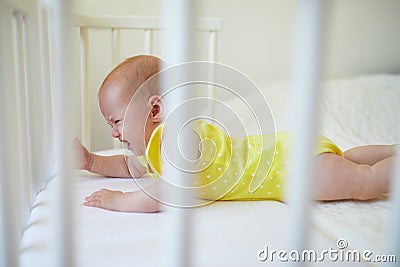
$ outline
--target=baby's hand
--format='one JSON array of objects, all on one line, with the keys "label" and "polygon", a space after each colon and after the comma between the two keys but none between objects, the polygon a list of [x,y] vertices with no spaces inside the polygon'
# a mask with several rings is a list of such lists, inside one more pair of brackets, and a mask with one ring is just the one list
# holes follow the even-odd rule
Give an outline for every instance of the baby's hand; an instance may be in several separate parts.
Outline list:
[{"label": "baby's hand", "polygon": [[108,190],[104,188],[100,190],[93,193],[89,196],[84,199],[86,200],[84,203],[85,206],[89,206],[96,207],[109,210],[120,211],[120,201],[123,194],[123,192],[119,191],[114,191]]},{"label": "baby's hand", "polygon": [[90,171],[92,166],[91,155],[90,153],[85,146],[82,145],[78,138],[75,138],[73,142],[74,149],[76,158],[76,168],[82,170],[86,170]]}]

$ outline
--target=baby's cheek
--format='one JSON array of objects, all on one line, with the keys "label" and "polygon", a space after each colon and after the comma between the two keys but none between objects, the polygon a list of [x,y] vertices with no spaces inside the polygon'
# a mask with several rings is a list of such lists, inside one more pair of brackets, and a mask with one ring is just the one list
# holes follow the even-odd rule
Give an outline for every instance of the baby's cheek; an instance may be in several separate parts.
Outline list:
[{"label": "baby's cheek", "polygon": [[132,129],[133,125],[132,123],[124,123],[126,124],[121,127],[121,130],[123,137],[124,140],[133,140],[133,133]]}]

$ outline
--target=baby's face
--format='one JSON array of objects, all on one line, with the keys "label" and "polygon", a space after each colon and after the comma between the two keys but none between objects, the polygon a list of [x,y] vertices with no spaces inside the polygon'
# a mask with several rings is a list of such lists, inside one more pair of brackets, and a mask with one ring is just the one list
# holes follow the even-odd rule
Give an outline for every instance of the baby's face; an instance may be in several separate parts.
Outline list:
[{"label": "baby's face", "polygon": [[134,97],[131,101],[126,110],[126,112],[122,135],[124,140],[128,143],[128,149],[132,151],[137,156],[145,155],[147,145],[151,134],[153,130],[149,117],[150,107],[146,103],[145,99]]},{"label": "baby's face", "polygon": [[140,99],[134,98],[130,104],[130,96],[124,95],[122,91],[117,88],[107,88],[106,90],[102,90],[99,96],[99,103],[101,111],[106,121],[112,127],[112,136],[121,142],[126,144],[129,150],[130,150],[136,155],[145,155],[146,146],[148,141],[148,127],[146,122],[148,113],[145,101],[140,101]]}]

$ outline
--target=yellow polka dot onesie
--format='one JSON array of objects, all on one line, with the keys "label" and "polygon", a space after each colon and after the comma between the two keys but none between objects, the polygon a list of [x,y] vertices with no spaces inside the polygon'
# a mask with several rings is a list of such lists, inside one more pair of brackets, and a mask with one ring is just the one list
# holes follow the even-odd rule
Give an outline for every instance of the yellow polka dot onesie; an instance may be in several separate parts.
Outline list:
[{"label": "yellow polka dot onesie", "polygon": [[[199,198],[214,200],[277,200],[281,201],[285,187],[285,178],[287,174],[288,155],[290,147],[290,132],[280,132],[276,134],[262,135],[254,135],[242,137],[231,137],[218,127],[203,120],[199,120],[190,124],[201,140],[201,154],[198,161],[198,170],[196,174],[196,191]],[[146,168],[149,173],[154,179],[161,175],[162,165],[161,152],[160,154],[163,124],[161,124],[152,132],[146,151],[146,159],[137,157]],[[322,135],[318,135],[315,155],[328,152],[343,156],[342,151],[330,140]]]}]

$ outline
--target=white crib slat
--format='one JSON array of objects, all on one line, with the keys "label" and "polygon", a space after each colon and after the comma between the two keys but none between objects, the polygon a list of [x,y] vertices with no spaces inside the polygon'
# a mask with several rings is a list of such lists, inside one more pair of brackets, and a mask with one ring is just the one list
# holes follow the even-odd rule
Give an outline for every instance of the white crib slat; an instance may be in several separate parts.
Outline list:
[{"label": "white crib slat", "polygon": [[[120,29],[114,28],[111,29],[112,39],[112,62],[113,68],[117,66],[120,62]],[[122,145],[120,141],[119,143],[119,140],[115,138],[113,138],[113,148],[116,149],[122,148]]]},{"label": "white crib slat", "polygon": [[[192,1],[182,0],[171,0],[163,2],[166,21],[166,29],[163,41],[163,57],[170,66],[190,61],[192,53],[192,40],[191,35]],[[191,246],[190,209],[175,207],[170,207],[166,210],[170,218],[167,222],[168,241],[171,242],[167,254],[166,266],[171,266],[182,267],[191,266]],[[184,172],[177,171],[170,164],[164,164],[162,173],[175,184],[182,185],[188,178]],[[165,102],[166,117],[171,110],[179,104],[190,98],[190,94],[187,90],[181,92],[179,96],[173,98],[175,99],[167,98]],[[171,199],[177,200],[177,203],[184,203],[191,197],[184,191],[180,190],[176,192],[162,192],[166,195],[170,195]],[[175,116],[169,126],[176,129],[184,125],[183,109],[173,115]],[[184,134],[181,139],[185,147],[190,151],[190,147],[195,143],[186,136]],[[166,146],[173,143],[173,138],[167,135],[165,139]],[[178,162],[178,166],[183,166],[182,162]]]},{"label": "white crib slat", "polygon": [[91,147],[91,142],[90,111],[89,88],[88,82],[89,64],[89,37],[88,28],[82,27],[80,30],[80,34],[81,72],[81,134],[82,142],[89,150]]},{"label": "white crib slat", "polygon": [[55,107],[54,112],[54,153],[57,161],[56,170],[57,175],[56,186],[54,194],[53,220],[55,228],[53,244],[54,252],[54,262],[53,266],[74,266],[74,252],[73,212],[71,203],[72,193],[72,184],[73,176],[71,170],[72,162],[71,158],[72,154],[72,130],[73,124],[71,119],[74,105],[77,104],[73,101],[74,89],[69,86],[72,76],[70,75],[72,66],[71,58],[72,54],[70,42],[71,41],[70,14],[70,10],[69,1],[63,0],[51,1],[53,11],[50,23],[54,24],[54,48],[56,59],[54,64],[56,77],[55,83],[54,94]]},{"label": "white crib slat", "polygon": [[[300,252],[304,248],[307,241],[308,233],[309,212],[311,205],[311,187],[314,171],[312,158],[315,147],[316,125],[315,125],[319,92],[318,87],[319,79],[321,40],[321,32],[323,21],[322,16],[324,1],[316,0],[302,0],[300,3],[299,15],[298,20],[296,25],[298,26],[294,40],[295,46],[293,65],[292,112],[293,125],[295,125],[294,136],[294,150],[291,159],[291,173],[288,185],[289,185],[288,200],[290,213],[288,229],[288,252],[292,249],[296,249]],[[293,262],[294,265],[300,265],[300,262]]]},{"label": "white crib slat", "polygon": [[145,37],[144,44],[145,54],[149,54],[149,55],[153,53],[153,31],[150,29],[145,29]]},{"label": "white crib slat", "polygon": [[216,61],[217,54],[216,56],[217,50],[216,52],[217,44],[217,35],[216,31],[210,31],[209,34],[209,61],[214,62]]},{"label": "white crib slat", "polygon": [[49,38],[48,23],[48,17],[47,8],[42,1],[39,1],[38,23],[39,47],[40,81],[40,87],[42,102],[42,112],[41,117],[43,121],[42,143],[43,145],[43,163],[45,166],[44,175],[41,179],[40,184],[44,184],[46,180],[50,178],[49,167],[51,165],[53,158],[51,151],[53,139],[52,136],[53,133],[52,128],[52,112],[51,101],[50,78],[50,47],[48,42]]},{"label": "white crib slat", "polygon": [[[397,261],[400,261],[400,201],[400,155],[398,154],[396,159],[396,163],[392,180],[392,199],[393,207],[391,213],[392,218],[391,219],[391,224],[388,233],[389,234],[387,252],[393,255],[396,255]],[[394,262],[391,266],[398,266],[398,263]],[[400,153],[398,150],[397,153]],[[400,138],[400,132],[399,135]]]},{"label": "white crib slat", "polygon": [[21,218],[20,207],[19,182],[21,173],[19,171],[19,149],[15,147],[15,142],[11,142],[15,139],[15,131],[18,127],[17,122],[18,119],[16,107],[16,89],[14,77],[15,65],[13,49],[16,36],[14,28],[14,14],[10,5],[0,2],[0,40],[0,72],[2,76],[0,83],[1,88],[0,93],[0,173],[0,266],[18,266],[18,243],[21,231]]},{"label": "white crib slat", "polygon": [[[18,183],[15,182],[20,178],[20,174],[17,168],[19,160],[19,155],[12,142],[13,134],[11,131],[11,125],[15,126],[12,120],[17,119],[9,114],[14,111],[13,101],[15,97],[14,93],[9,91],[0,93],[0,119],[2,123],[0,127],[1,132],[0,145],[0,232],[0,266],[18,266],[18,243],[20,238],[21,228],[21,216],[19,203],[18,199],[19,195]],[[5,86],[10,85],[7,80],[0,82],[1,88],[13,88]],[[3,74],[7,73],[4,68],[0,68]],[[8,57],[1,57],[4,60]]]},{"label": "white crib slat", "polygon": [[42,49],[42,43],[45,41],[40,39],[40,30],[39,26],[40,20],[40,5],[38,2],[34,10],[24,17],[26,30],[25,31],[27,58],[28,65],[29,70],[26,75],[28,87],[27,94],[28,99],[27,108],[29,111],[27,115],[28,121],[27,127],[29,132],[30,139],[30,164],[32,180],[30,190],[30,203],[32,205],[40,188],[43,187],[46,179],[47,159],[47,142],[52,139],[47,139],[49,133],[46,128],[46,121],[47,117],[46,113],[50,113],[50,109],[47,109],[45,105],[45,93],[48,89],[42,79],[43,66],[40,64],[44,63],[41,59],[43,55]]},{"label": "white crib slat", "polygon": [[[216,62],[216,57],[217,39],[217,35],[215,31],[210,31],[209,34],[209,55],[208,60],[211,62]],[[215,113],[215,107],[213,99],[214,99],[215,95],[215,86],[210,84],[209,86],[208,84],[208,92],[210,116],[214,119]],[[209,75],[209,79],[210,81],[214,81],[215,74],[215,70],[213,65],[210,65]]]},{"label": "white crib slat", "polygon": [[29,171],[28,128],[27,130],[26,89],[26,81],[25,77],[26,67],[24,40],[24,34],[22,13],[15,11],[13,17],[13,34],[14,56],[14,76],[16,95],[17,118],[18,126],[16,135],[18,136],[18,147],[20,166],[19,170],[20,170],[19,180],[15,180],[18,184],[19,191],[18,194],[20,201],[15,205],[20,205],[19,211],[21,212],[20,216],[21,230],[23,226],[23,219],[25,216],[26,211],[30,209],[30,202],[28,196],[30,195],[29,190],[29,186],[31,178]]},{"label": "white crib slat", "polygon": [[[42,163],[40,155],[36,149],[35,151],[35,145],[40,145],[38,139],[36,139],[37,135],[37,131],[33,131],[33,127],[37,127],[40,129],[44,129],[40,126],[42,121],[37,119],[38,110],[40,109],[41,105],[37,96],[40,92],[36,82],[37,79],[33,80],[32,75],[36,77],[37,72],[36,64],[39,63],[35,61],[37,54],[37,40],[32,37],[37,26],[35,19],[37,18],[35,13],[35,17],[27,15],[22,15],[22,43],[23,53],[24,69],[23,71],[25,88],[24,86],[25,103],[26,133],[27,145],[26,149],[27,155],[28,175],[25,179],[27,189],[26,190],[27,194],[25,198],[29,207],[31,207],[36,196],[39,180],[39,176],[41,173],[38,169]],[[26,212],[26,218],[30,212]],[[41,134],[39,134],[39,135],[41,139]],[[31,209],[28,208],[27,211]]]},{"label": "white crib slat", "polygon": [[119,64],[120,60],[120,30],[115,28],[114,28],[111,30],[112,34],[112,61],[113,67],[114,67]]}]

